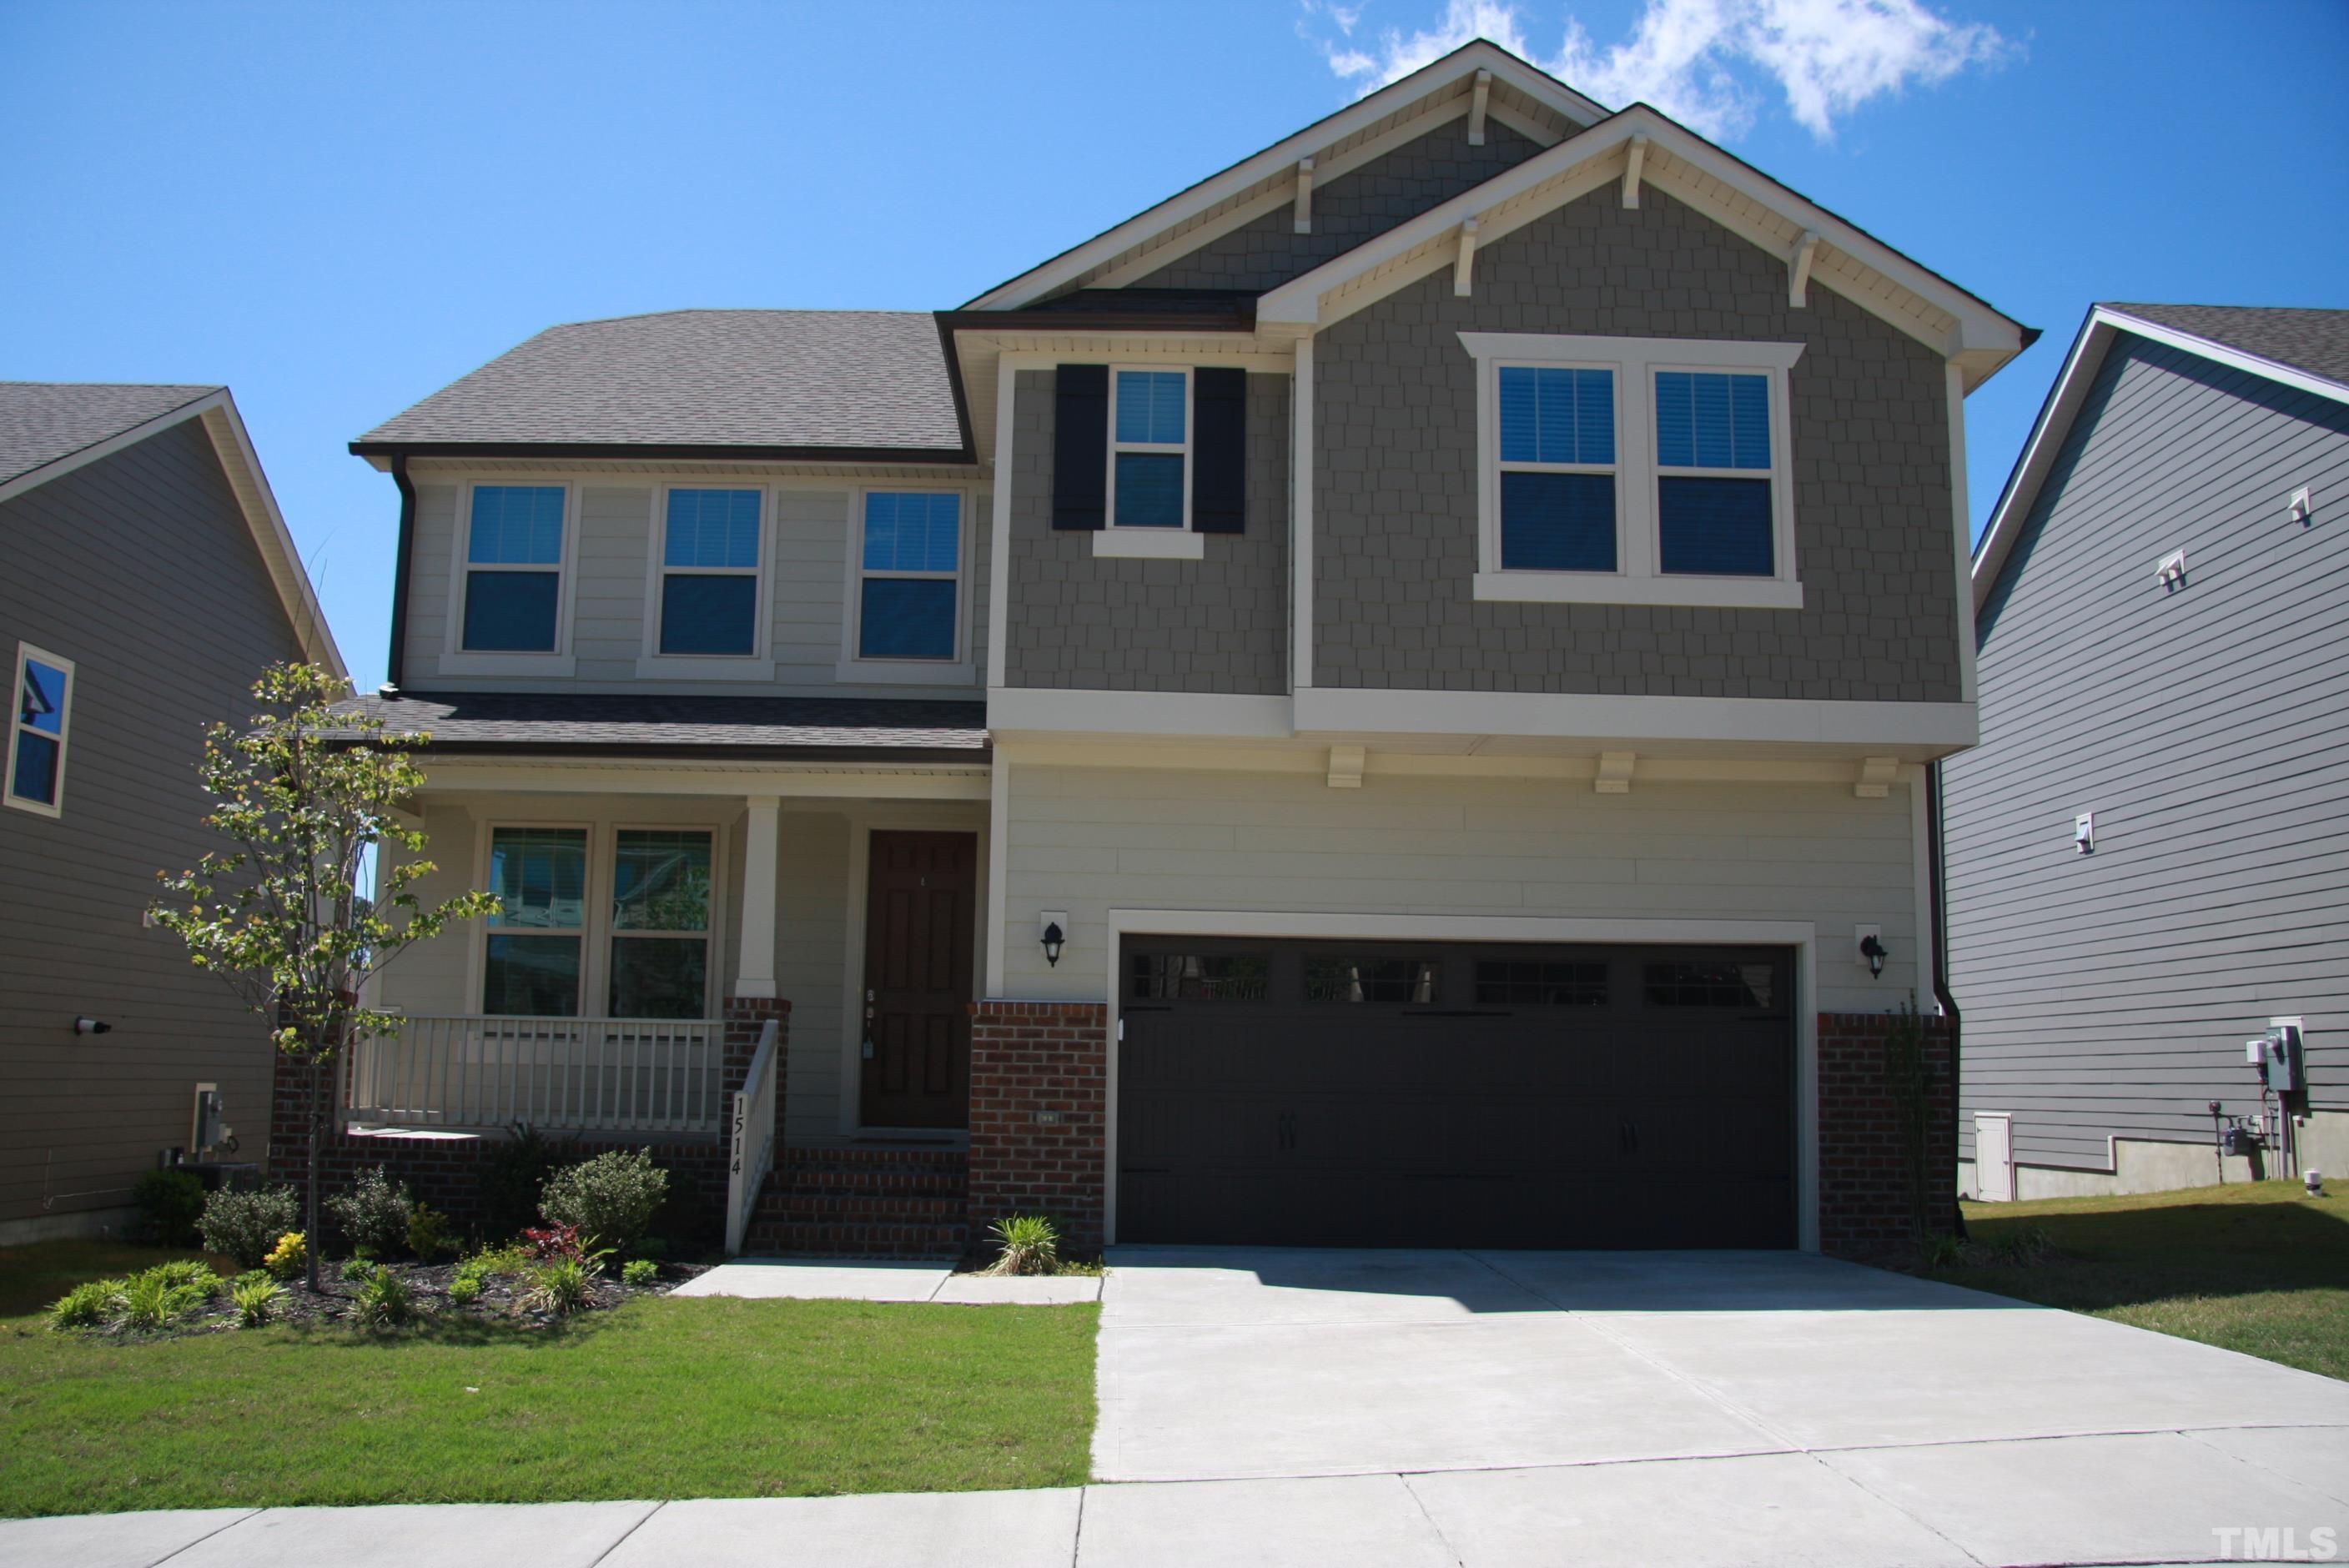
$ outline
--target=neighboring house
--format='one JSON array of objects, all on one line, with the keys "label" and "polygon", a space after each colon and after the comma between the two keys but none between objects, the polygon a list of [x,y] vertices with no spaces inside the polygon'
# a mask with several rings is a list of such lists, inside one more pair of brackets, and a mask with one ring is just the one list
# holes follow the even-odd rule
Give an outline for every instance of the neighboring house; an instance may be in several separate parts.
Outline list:
[{"label": "neighboring house", "polygon": [[[402,497],[393,686],[365,707],[434,739],[419,801],[443,891],[489,885],[507,913],[401,957],[380,989],[412,1021],[356,1067],[347,1107],[364,1127],[489,1130],[515,1119],[605,1137],[658,1135],[688,1167],[749,1073],[735,1213],[753,1247],[951,1251],[1010,1210],[1053,1212],[1080,1249],[1108,1240],[1869,1247],[1900,1233],[1877,1048],[1888,1009],[1930,988],[1924,765],[1975,739],[1961,403],[2029,335],[1985,303],[1644,106],[1612,114],[1496,47],[1475,43],[953,310],[930,313],[688,312],[554,327],[356,441]],[[761,1118],[778,1102],[782,1149],[766,1190]],[[771,1018],[782,1071],[750,1060]]]},{"label": "neighboring house", "polygon": [[143,924],[160,871],[186,869],[223,842],[199,821],[209,806],[195,772],[206,727],[248,708],[251,685],[271,661],[305,659],[343,666],[229,391],[220,387],[0,383],[0,650],[13,664],[15,698],[0,787],[0,1243],[119,1222],[137,1178],[176,1149],[193,1159],[198,1090],[213,1089],[247,1159],[259,1158],[267,1124],[272,1053],[264,1027],[218,979],[195,970],[177,936]]},{"label": "neighboring house", "polygon": [[2349,1012],[2349,815],[2342,787],[2349,747],[2349,310],[2100,304],[2090,311],[1993,515],[1972,572],[1980,643],[1982,746],[1944,766],[1950,966],[1963,1020],[1961,1184],[1992,1197],[2150,1191],[2246,1178],[2251,1159],[2218,1157],[2222,1117],[2261,1117],[2262,1083],[2245,1045],[2291,1021],[2300,1025],[2306,1080],[2280,1128],[2271,1100],[2261,1171],[2349,1171],[2349,1063],[2340,1034]]}]

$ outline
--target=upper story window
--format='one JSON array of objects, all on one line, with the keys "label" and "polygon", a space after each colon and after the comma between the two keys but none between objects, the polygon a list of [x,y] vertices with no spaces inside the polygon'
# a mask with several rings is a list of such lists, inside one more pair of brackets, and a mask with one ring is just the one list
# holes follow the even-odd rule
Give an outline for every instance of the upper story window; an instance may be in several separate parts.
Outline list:
[{"label": "upper story window", "polygon": [[949,668],[964,661],[968,632],[963,624],[965,543],[963,495],[958,491],[874,491],[863,495],[852,593],[851,659],[843,662],[842,679],[949,680],[968,673]]},{"label": "upper story window", "polygon": [[54,817],[61,814],[74,664],[20,642],[17,652],[16,680],[16,701],[9,738],[5,799],[8,806]]},{"label": "upper story window", "polygon": [[1473,586],[1478,599],[1800,609],[1804,597],[1795,573],[1786,383],[1802,345],[1462,333],[1478,370],[1480,566]]},{"label": "upper story window", "polygon": [[1111,464],[1110,527],[1185,529],[1190,511],[1189,371],[1179,369],[1119,369],[1114,372]]},{"label": "upper story window", "polygon": [[561,645],[567,490],[562,486],[480,485],[471,487],[465,538],[460,653],[554,654]]},{"label": "upper story window", "polygon": [[760,651],[762,545],[762,493],[760,490],[668,489],[660,556],[657,649],[663,655],[752,657]]}]

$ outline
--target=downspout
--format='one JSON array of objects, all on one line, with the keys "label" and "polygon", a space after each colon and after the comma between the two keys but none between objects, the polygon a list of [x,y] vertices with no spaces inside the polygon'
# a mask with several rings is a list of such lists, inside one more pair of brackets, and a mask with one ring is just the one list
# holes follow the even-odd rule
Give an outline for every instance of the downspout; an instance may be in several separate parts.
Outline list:
[{"label": "downspout", "polygon": [[[1930,933],[1931,991],[1948,1020],[1952,1094],[1951,1103],[1953,1159],[1961,1112],[1961,1016],[1948,982],[1949,958],[1946,901],[1946,867],[1943,851],[1944,818],[1942,763],[1929,763],[1927,799]],[[1968,1239],[1962,1207],[1952,1199],[1953,1234],[1961,1241]]]},{"label": "downspout", "polygon": [[393,453],[389,459],[389,471],[399,494],[400,503],[396,548],[394,587],[385,685],[396,690],[402,685],[403,659],[409,594],[411,550],[416,511],[416,491],[408,473],[405,453]]}]

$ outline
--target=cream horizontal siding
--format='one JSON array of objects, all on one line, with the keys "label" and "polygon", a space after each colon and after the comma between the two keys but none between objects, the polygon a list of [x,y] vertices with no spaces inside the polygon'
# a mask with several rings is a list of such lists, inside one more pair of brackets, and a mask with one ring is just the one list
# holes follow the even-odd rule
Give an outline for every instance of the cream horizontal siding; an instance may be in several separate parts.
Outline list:
[{"label": "cream horizontal siding", "polygon": [[834,1137],[841,1131],[843,1061],[843,1015],[850,872],[850,826],[845,815],[786,811],[781,817],[778,838],[777,899],[778,991],[791,1002],[783,1131],[788,1140],[800,1140]]},{"label": "cream horizontal siding", "polygon": [[837,490],[786,490],[778,497],[772,643],[779,681],[789,686],[833,685],[836,663],[842,655],[852,492],[846,488]]},{"label": "cream horizontal siding", "polygon": [[579,515],[571,648],[578,679],[601,683],[633,682],[644,649],[646,620],[658,613],[648,598],[647,577],[654,492],[648,488],[587,486],[576,492]]},{"label": "cream horizontal siding", "polygon": [[[1885,799],[1856,799],[1847,784],[1635,783],[1627,796],[1599,796],[1585,783],[1370,774],[1360,789],[1331,789],[1319,774],[1025,767],[1013,760],[1008,822],[1006,994],[1025,998],[1100,998],[1106,969],[1106,916],[1112,908],[1426,914],[1811,921],[1820,931],[1819,1006],[1833,1010],[1886,1009],[1917,985],[1917,903],[1909,792],[1896,785]],[[1879,981],[1847,954],[1853,925],[1878,923],[1893,955]],[[1068,946],[1054,967],[1030,936],[1046,910],[1071,915]]]},{"label": "cream horizontal siding", "polygon": [[460,486],[451,483],[419,484],[417,490],[409,563],[409,593],[403,680],[410,689],[429,689],[440,677],[453,595],[451,574]]}]

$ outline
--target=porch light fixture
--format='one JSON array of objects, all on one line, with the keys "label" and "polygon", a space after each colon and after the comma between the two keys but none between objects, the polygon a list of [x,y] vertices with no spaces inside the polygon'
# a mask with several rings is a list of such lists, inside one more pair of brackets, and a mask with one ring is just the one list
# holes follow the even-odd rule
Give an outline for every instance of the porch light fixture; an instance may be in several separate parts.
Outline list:
[{"label": "porch light fixture", "polygon": [[1868,963],[1872,978],[1880,977],[1889,952],[1876,934],[1871,932],[1863,937],[1859,944],[1859,951]]},{"label": "porch light fixture", "polygon": [[1063,947],[1064,934],[1062,928],[1057,922],[1049,922],[1045,926],[1040,937],[1041,945],[1048,961],[1048,966],[1056,966]]}]

